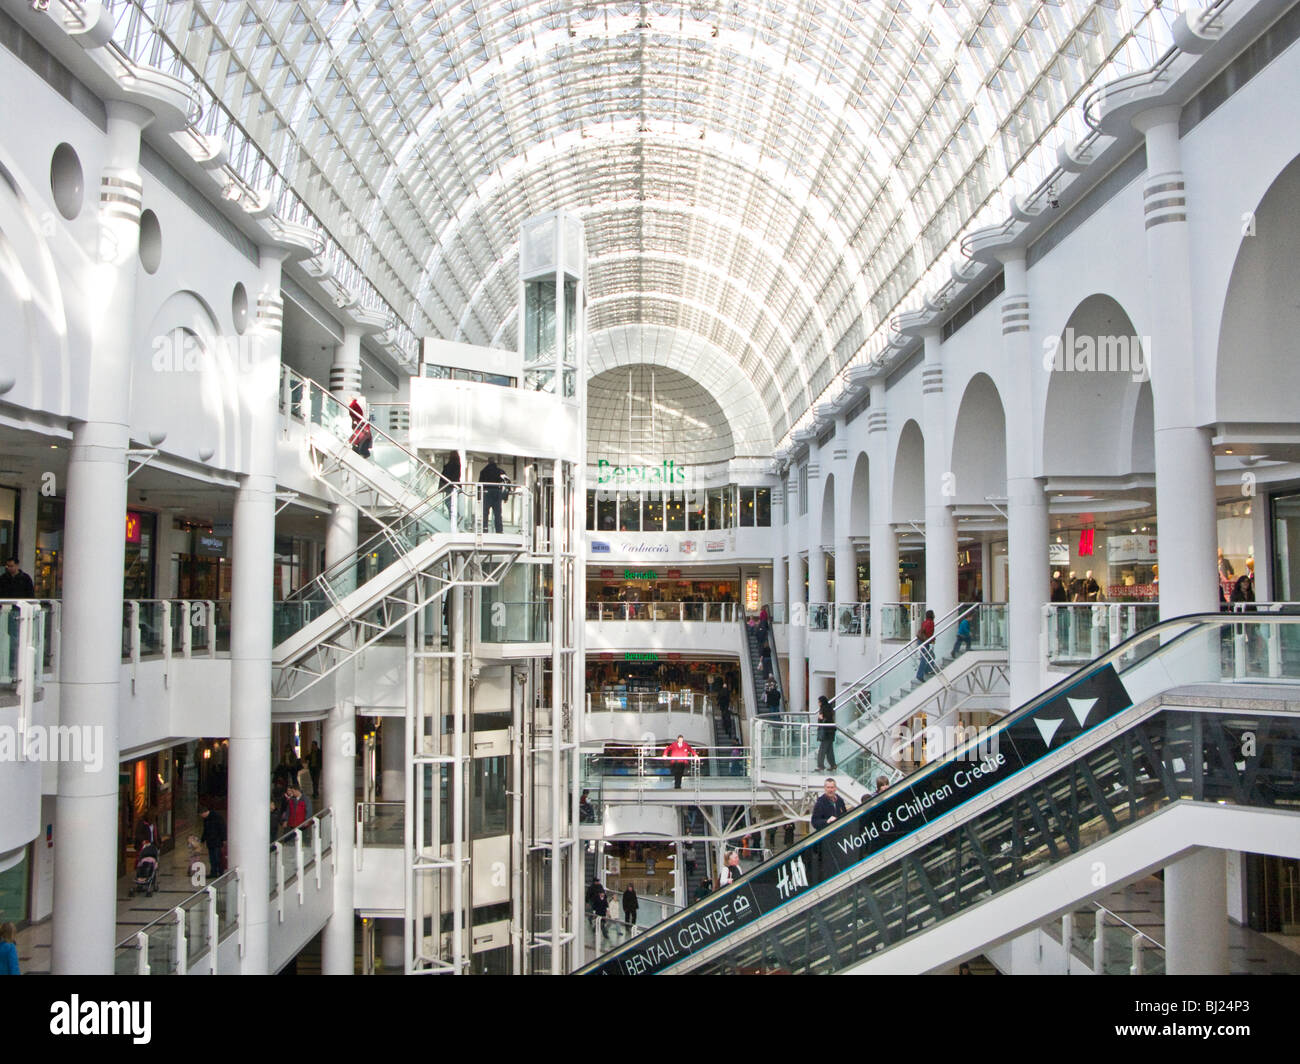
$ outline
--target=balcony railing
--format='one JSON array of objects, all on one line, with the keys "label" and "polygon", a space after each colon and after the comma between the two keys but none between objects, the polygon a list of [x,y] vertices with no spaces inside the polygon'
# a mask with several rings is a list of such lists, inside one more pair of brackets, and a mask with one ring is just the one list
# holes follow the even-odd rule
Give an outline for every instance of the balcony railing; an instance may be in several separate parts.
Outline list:
[{"label": "balcony railing", "polygon": [[649,602],[630,601],[626,602],[588,602],[586,609],[587,620],[604,622],[627,621],[663,621],[675,623],[738,623],[744,616],[742,605],[735,603],[692,601],[667,602],[657,601]]}]

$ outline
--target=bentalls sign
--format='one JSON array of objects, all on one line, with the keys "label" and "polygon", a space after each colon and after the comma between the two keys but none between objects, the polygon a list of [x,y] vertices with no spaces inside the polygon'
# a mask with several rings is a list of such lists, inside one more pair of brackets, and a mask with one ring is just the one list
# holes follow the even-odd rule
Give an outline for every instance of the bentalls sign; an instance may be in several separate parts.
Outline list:
[{"label": "bentalls sign", "polygon": [[616,465],[606,460],[602,459],[597,461],[596,482],[600,485],[610,484],[623,485],[681,485],[686,483],[686,469],[676,464],[674,460],[666,459],[658,465]]}]

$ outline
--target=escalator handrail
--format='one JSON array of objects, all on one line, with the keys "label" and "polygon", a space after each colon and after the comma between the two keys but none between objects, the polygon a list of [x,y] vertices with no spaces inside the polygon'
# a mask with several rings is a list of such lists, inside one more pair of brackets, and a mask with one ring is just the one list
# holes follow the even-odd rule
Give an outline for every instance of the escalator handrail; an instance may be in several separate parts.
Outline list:
[{"label": "escalator handrail", "polygon": [[[1157,650],[1129,664],[1119,675],[1143,664],[1152,657],[1210,628],[1232,628],[1242,623],[1247,614],[1191,614],[1165,620],[1132,636],[1038,694],[997,721],[996,727],[1000,732],[1094,674],[1118,665],[1128,651],[1141,642],[1158,640]],[[869,797],[863,804],[849,811],[843,819],[811,833],[778,855],[782,861],[820,845],[831,834],[842,830],[846,824],[863,819],[881,803],[893,800],[897,792],[892,788]],[[659,934],[667,928],[690,919],[698,911],[716,904],[720,897],[741,892],[765,868],[762,862],[731,883],[642,934]],[[971,746],[978,741],[972,740],[955,747],[944,756],[929,763],[905,780],[909,786],[920,782],[954,760],[968,758]],[[575,972],[582,975],[594,967],[606,965],[617,956],[636,948],[641,934]],[[1300,625],[1300,615],[1273,614],[1253,615],[1247,623]],[[963,816],[964,806],[959,806],[924,825],[928,828],[950,816]],[[1068,748],[1068,741],[1052,753]]]}]

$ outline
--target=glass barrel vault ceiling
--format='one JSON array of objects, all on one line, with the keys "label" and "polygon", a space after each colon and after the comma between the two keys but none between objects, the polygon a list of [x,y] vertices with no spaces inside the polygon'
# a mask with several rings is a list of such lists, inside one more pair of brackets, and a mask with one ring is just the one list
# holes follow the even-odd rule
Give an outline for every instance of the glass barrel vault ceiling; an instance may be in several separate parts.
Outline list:
[{"label": "glass barrel vault ceiling", "polygon": [[777,441],[908,300],[947,279],[962,232],[1006,217],[1011,194],[1037,185],[1055,165],[1056,147],[1085,133],[1078,105],[1086,89],[1153,63],[1171,44],[1170,26],[1184,4],[1151,0],[917,0],[598,3],[581,0],[428,1],[139,0],[144,8],[415,330],[476,344],[513,345],[519,223],[532,214],[563,207],[584,217],[589,245],[590,332],[638,326],[685,331],[701,341],[686,348],[730,358],[753,383]]}]

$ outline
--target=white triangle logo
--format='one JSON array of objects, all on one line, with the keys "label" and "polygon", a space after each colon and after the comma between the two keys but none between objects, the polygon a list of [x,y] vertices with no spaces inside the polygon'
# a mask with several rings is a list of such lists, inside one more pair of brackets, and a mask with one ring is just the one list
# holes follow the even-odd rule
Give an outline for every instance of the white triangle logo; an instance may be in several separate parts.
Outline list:
[{"label": "white triangle logo", "polygon": [[1093,706],[1098,702],[1098,698],[1084,699],[1066,698],[1081,728]]},{"label": "white triangle logo", "polygon": [[1061,720],[1044,720],[1040,718],[1035,718],[1034,722],[1038,728],[1046,746],[1050,747],[1053,738],[1063,721]]}]

